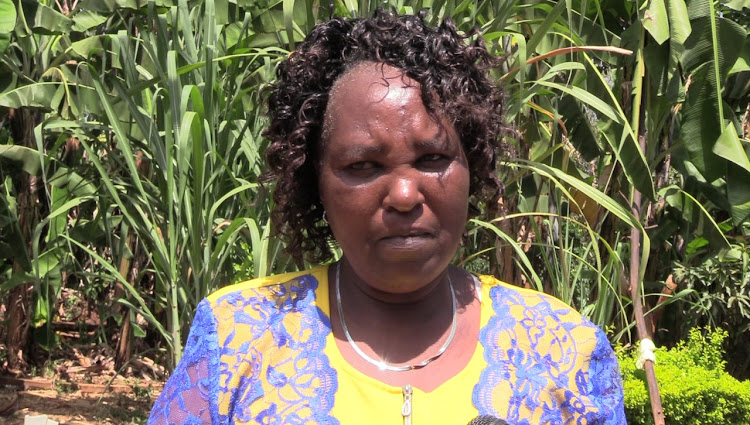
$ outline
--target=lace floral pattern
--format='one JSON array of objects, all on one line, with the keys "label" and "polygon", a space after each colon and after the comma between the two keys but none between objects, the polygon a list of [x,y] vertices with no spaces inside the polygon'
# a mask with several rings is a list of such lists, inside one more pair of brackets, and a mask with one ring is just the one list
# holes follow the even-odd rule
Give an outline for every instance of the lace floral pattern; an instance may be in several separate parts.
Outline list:
[{"label": "lace floral pattern", "polygon": [[[523,292],[497,285],[490,290],[490,296],[495,314],[480,332],[480,342],[483,346],[487,364],[473,393],[473,403],[481,413],[505,418],[509,423],[518,425],[545,424],[578,424],[625,425],[622,388],[617,360],[604,333],[594,325],[574,313],[560,302],[542,294]],[[507,411],[498,411],[498,406],[507,406]]]},{"label": "lace floral pattern", "polygon": [[[148,425],[187,424],[339,424],[331,414],[339,385],[337,373],[326,354],[326,339],[331,333],[329,317],[315,303],[318,280],[310,274],[280,278],[283,283],[257,287],[253,282],[221,291],[199,304],[182,359],[153,408]],[[481,375],[472,395],[472,401],[479,413],[504,418],[510,425],[576,424],[625,425],[622,388],[617,361],[604,333],[561,302],[543,294],[500,285],[489,287],[490,304],[481,307],[493,309],[488,324],[480,330],[480,342],[485,352]],[[376,413],[371,419],[378,424]]]},{"label": "lace floral pattern", "polygon": [[329,320],[314,304],[317,281],[312,275],[305,275],[286,283],[232,292],[217,298],[212,307],[204,300],[196,315],[184,357],[153,409],[149,425],[188,423],[241,424],[245,423],[274,424],[339,423],[330,414],[337,386],[336,373],[323,353],[330,326]]},{"label": "lace floral pattern", "polygon": [[216,396],[218,388],[218,382],[217,375],[219,358],[216,325],[209,303],[204,299],[198,307],[185,348],[182,359],[177,366],[153,408],[148,423],[150,425],[218,423]]}]

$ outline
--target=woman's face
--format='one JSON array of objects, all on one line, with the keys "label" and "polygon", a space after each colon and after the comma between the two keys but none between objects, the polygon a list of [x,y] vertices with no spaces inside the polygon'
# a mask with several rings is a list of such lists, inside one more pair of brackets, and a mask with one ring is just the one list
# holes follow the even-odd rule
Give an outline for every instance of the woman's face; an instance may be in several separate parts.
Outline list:
[{"label": "woman's face", "polygon": [[446,119],[435,120],[427,111],[421,99],[419,85],[396,68],[370,62],[358,65],[341,77],[332,91],[326,113],[319,165],[319,187],[322,201],[333,233],[355,273],[372,288],[389,293],[408,293],[421,289],[440,275],[455,254],[467,219],[469,188],[469,172],[466,158],[454,128]]}]

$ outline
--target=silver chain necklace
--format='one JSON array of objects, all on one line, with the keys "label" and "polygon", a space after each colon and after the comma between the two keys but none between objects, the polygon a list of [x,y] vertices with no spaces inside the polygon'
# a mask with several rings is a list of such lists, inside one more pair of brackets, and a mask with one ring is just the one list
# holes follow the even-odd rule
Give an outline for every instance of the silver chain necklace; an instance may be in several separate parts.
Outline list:
[{"label": "silver chain necklace", "polygon": [[366,361],[382,370],[393,371],[406,371],[423,368],[444,353],[454,338],[457,326],[456,301],[455,293],[449,271],[447,275],[452,298],[452,313],[453,317],[450,334],[445,342],[441,347],[436,354],[417,364],[397,366],[386,363],[384,360],[376,360],[366,354],[356,345],[349,332],[344,317],[340,288],[340,262],[337,266],[335,284],[336,296],[339,318],[345,337],[355,352]]}]

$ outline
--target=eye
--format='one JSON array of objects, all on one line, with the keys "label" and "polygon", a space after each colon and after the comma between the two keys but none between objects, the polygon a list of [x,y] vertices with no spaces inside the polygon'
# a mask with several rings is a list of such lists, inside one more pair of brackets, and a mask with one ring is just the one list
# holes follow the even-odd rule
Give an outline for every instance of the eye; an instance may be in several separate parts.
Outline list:
[{"label": "eye", "polygon": [[364,178],[368,179],[374,177],[379,171],[383,167],[378,162],[370,161],[357,161],[351,163],[345,167],[344,171],[353,177],[358,178]]},{"label": "eye", "polygon": [[349,165],[348,168],[352,170],[360,171],[367,170],[371,170],[377,168],[378,166],[375,162],[369,161],[360,161]]},{"label": "eye", "polygon": [[443,154],[435,153],[426,154],[419,157],[417,163],[418,167],[429,170],[444,169],[450,161],[449,157]]},{"label": "eye", "polygon": [[445,156],[441,154],[437,154],[435,153],[433,154],[427,154],[420,157],[420,161],[423,162],[432,162],[439,161],[445,158]]}]

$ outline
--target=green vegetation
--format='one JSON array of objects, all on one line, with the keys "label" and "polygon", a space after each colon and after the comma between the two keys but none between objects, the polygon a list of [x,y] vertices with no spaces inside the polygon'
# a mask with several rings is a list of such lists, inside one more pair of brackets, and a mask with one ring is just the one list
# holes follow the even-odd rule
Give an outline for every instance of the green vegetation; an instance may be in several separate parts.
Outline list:
[{"label": "green vegetation", "polygon": [[[656,373],[660,388],[666,424],[695,425],[722,425],[726,424],[741,425],[750,424],[750,381],[739,381],[725,372],[725,362],[722,357],[722,344],[727,334],[723,331],[715,331],[704,337],[699,329],[695,328],[690,331],[688,339],[671,349],[658,348],[656,354],[657,362]],[[653,423],[644,372],[635,368],[637,350],[621,351],[619,356],[624,382],[626,414],[629,424],[634,425]]]},{"label": "green vegetation", "polygon": [[[258,185],[265,142],[261,91],[274,77],[276,67],[315,24],[332,16],[365,16],[381,5],[407,14],[427,7],[429,21],[453,18],[462,31],[478,25],[492,52],[507,59],[493,74],[507,92],[507,119],[519,136],[506,141],[512,150],[501,173],[507,192],[499,205],[486,205],[494,219],[471,221],[457,262],[508,281],[550,293],[571,304],[600,326],[614,329],[612,341],[636,342],[633,296],[640,293],[656,343],[673,344],[686,337],[690,325],[732,328],[726,345],[732,374],[750,376],[748,348],[748,250],[750,203],[749,115],[750,50],[746,1],[669,0],[665,1],[533,0],[483,1],[427,0],[350,1],[176,0],[0,0],[0,257],[0,302],[5,308],[0,355],[14,371],[29,366],[29,353],[68,344],[54,328],[74,306],[86,342],[111,345],[121,368],[135,352],[155,353],[162,364],[176,363],[196,304],[211,291],[237,280],[303,268],[286,256],[269,223],[270,191]],[[73,293],[79,301],[60,300]]]}]

